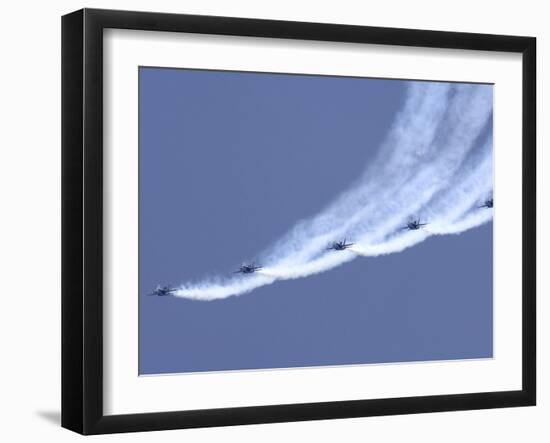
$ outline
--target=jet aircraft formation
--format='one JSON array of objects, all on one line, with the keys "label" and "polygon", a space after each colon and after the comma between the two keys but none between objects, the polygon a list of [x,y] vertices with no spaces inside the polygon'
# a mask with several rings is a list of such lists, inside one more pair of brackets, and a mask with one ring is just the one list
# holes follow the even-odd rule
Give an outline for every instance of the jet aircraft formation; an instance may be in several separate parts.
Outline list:
[{"label": "jet aircraft formation", "polygon": [[418,230],[422,228],[424,226],[428,225],[428,223],[421,223],[419,219],[415,219],[417,220],[414,220],[407,222],[406,226],[402,227],[401,230]]},{"label": "jet aircraft formation", "polygon": [[347,249],[354,245],[354,243],[348,243],[346,242],[346,238],[345,238],[341,241],[337,241],[332,243],[327,249],[328,250],[342,251]]},{"label": "jet aircraft formation", "polygon": [[[332,242],[327,248],[327,250],[337,251],[337,252],[346,250],[352,247],[355,243],[348,243],[346,237],[342,240]],[[254,263],[247,264],[245,263],[232,273],[248,274],[252,274],[262,269],[262,266],[258,266]],[[158,296],[171,296],[175,294],[176,289],[168,286],[161,286],[159,285],[153,292],[147,295]],[[406,230],[413,231],[421,229],[430,223],[421,223],[420,219],[414,219],[409,221],[406,225],[400,228],[400,230]],[[493,208],[493,198],[486,199],[483,204],[476,207],[479,209],[483,208],[488,209]]]},{"label": "jet aircraft formation", "polygon": [[242,264],[238,270],[233,272],[234,273],[250,274],[262,269],[262,267],[261,266],[257,266],[256,267],[254,263],[250,264]]},{"label": "jet aircraft formation", "polygon": [[489,198],[491,199],[487,199],[481,206],[478,206],[478,208],[493,208],[493,198]]},{"label": "jet aircraft formation", "polygon": [[173,294],[176,290],[175,288],[171,288],[167,286],[161,286],[159,285],[154,291],[147,295],[154,296],[168,296],[173,295]]}]

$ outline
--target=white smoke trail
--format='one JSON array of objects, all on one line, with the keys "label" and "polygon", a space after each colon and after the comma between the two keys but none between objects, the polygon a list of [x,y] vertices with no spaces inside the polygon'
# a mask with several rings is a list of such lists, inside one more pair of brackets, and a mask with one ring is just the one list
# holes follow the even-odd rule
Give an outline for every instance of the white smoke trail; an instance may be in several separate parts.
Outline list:
[{"label": "white smoke trail", "polygon": [[[479,142],[492,118],[492,90],[490,86],[416,82],[411,84],[405,105],[398,115],[375,160],[370,164],[361,178],[344,193],[312,219],[301,221],[263,255],[264,268],[254,274],[224,279],[211,279],[183,285],[175,291],[176,296],[200,300],[213,300],[246,293],[279,280],[285,280],[305,277],[332,269],[359,256],[374,256],[399,252],[420,242],[432,235],[457,234],[491,220],[493,211],[477,207],[492,191],[492,138],[487,135],[484,143]],[[349,251],[326,251],[327,243],[346,236],[356,243]],[[425,229],[412,231],[401,230],[406,221],[419,213],[430,223]]]},{"label": "white smoke trail", "polygon": [[[400,252],[405,249],[423,241],[431,235],[457,234],[490,221],[492,217],[492,212],[478,207],[479,202],[484,200],[489,195],[492,188],[492,139],[490,136],[479,152],[461,167],[447,186],[439,192],[418,211],[423,214],[429,222],[428,226],[422,230],[402,232],[400,233],[382,232],[382,235],[374,236],[370,233],[360,238],[357,246],[353,250],[360,255],[367,256],[374,256]],[[389,234],[392,238],[387,238]]]}]

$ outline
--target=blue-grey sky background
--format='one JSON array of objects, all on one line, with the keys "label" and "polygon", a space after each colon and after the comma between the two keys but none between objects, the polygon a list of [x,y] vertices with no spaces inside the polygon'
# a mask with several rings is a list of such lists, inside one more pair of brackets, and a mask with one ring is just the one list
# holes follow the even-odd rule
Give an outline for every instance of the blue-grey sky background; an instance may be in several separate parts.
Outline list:
[{"label": "blue-grey sky background", "polygon": [[436,236],[400,253],[373,258],[360,258],[330,271],[301,279],[277,282],[237,297],[205,302],[178,298],[146,296],[159,284],[176,285],[210,275],[228,274],[264,250],[301,219],[315,215],[359,177],[377,151],[405,97],[406,81],[154,68],[140,68],[139,112],[140,150],[139,239],[140,263],[139,374],[296,367],[492,357],[492,280],[492,223],[453,236]]}]

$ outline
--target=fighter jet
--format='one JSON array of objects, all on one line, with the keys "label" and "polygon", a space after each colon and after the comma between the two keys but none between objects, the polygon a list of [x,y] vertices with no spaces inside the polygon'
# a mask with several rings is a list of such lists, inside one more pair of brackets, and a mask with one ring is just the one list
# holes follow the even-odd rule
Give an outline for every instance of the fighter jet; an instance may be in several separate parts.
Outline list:
[{"label": "fighter jet", "polygon": [[483,205],[477,207],[480,208],[493,208],[493,198],[490,198],[485,201]]},{"label": "fighter jet", "polygon": [[405,230],[417,230],[423,227],[424,226],[428,225],[428,223],[420,223],[420,221],[418,218],[417,220],[413,220],[406,223],[408,224],[400,229]]},{"label": "fighter jet", "polygon": [[329,250],[342,251],[347,249],[354,245],[354,243],[346,243],[346,238],[345,238],[341,241],[334,242],[326,249]]},{"label": "fighter jet", "polygon": [[261,266],[257,266],[253,263],[249,264],[244,264],[240,266],[239,270],[233,272],[235,273],[250,274],[256,272],[262,268]]},{"label": "fighter jet", "polygon": [[168,296],[173,295],[173,294],[176,290],[175,288],[171,288],[167,286],[161,286],[159,285],[153,292],[148,295],[155,296]]}]

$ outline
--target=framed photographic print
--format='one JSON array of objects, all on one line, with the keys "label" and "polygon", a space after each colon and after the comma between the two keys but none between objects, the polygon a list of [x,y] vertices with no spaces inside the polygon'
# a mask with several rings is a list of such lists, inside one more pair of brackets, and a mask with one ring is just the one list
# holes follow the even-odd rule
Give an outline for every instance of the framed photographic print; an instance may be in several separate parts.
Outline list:
[{"label": "framed photographic print", "polygon": [[233,18],[84,9],[62,17],[63,155],[62,426],[84,434],[93,434],[535,405],[535,314],[536,200],[535,177],[535,38]]}]

